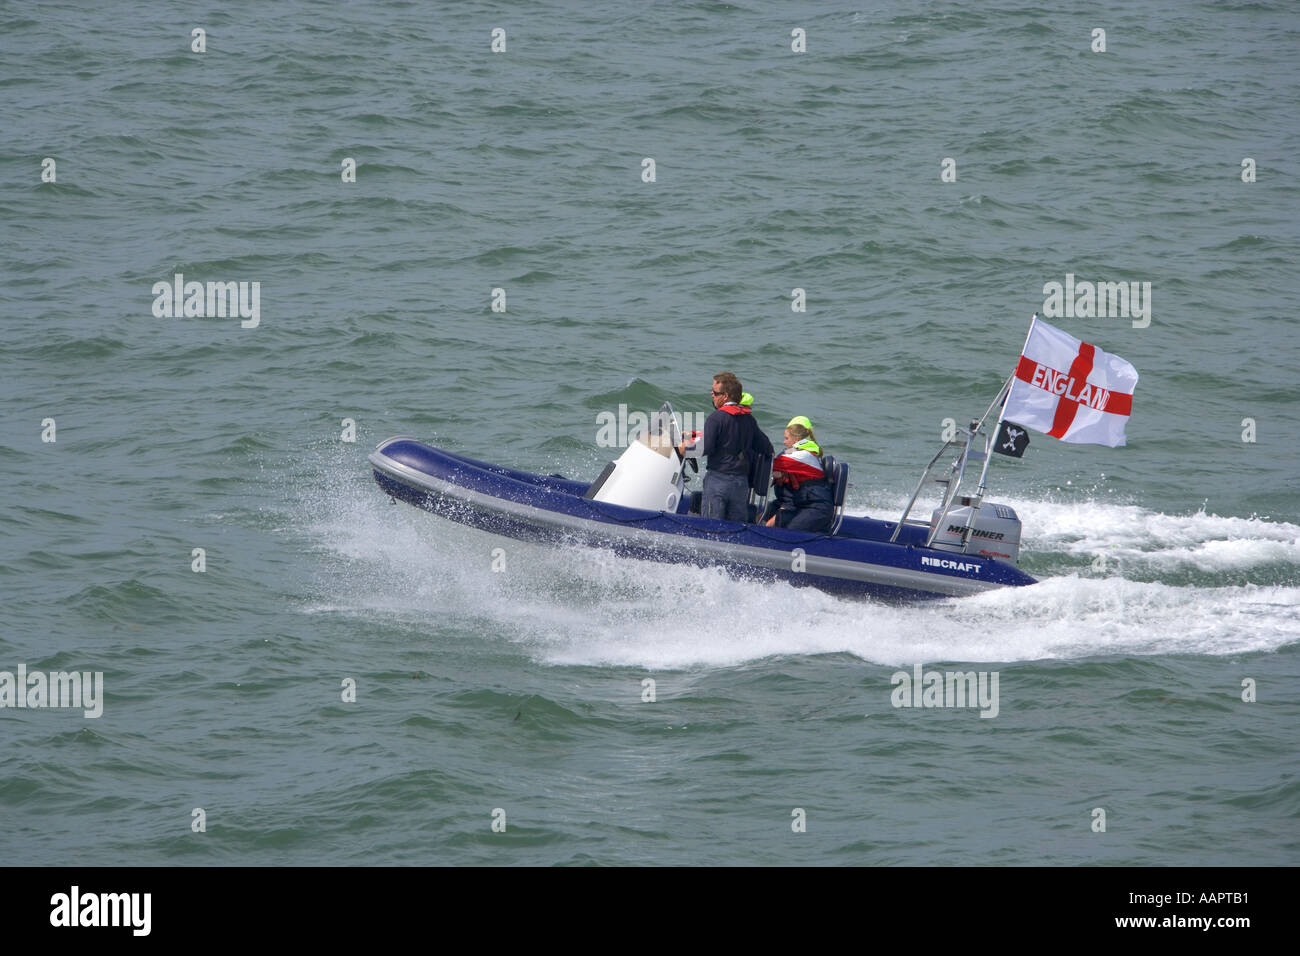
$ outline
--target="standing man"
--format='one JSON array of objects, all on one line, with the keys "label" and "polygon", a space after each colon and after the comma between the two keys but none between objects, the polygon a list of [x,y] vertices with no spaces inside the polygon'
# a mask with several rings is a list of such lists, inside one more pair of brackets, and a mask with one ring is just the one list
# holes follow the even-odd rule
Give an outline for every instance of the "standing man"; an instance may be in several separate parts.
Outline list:
[{"label": "standing man", "polygon": [[[689,450],[707,456],[707,471],[704,479],[701,512],[704,517],[741,522],[746,522],[750,488],[749,475],[752,463],[757,455],[773,455],[773,446],[757,425],[750,406],[741,404],[742,390],[741,384],[732,372],[722,372],[713,377],[711,392],[715,410],[706,420],[702,437]],[[688,449],[684,442],[679,449],[685,457]]]}]

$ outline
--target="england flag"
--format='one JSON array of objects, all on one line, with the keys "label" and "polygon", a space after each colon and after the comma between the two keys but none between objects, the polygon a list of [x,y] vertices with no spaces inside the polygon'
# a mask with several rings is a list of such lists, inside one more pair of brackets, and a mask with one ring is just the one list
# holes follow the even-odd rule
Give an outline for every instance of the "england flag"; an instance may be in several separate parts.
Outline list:
[{"label": "england flag", "polygon": [[1068,442],[1101,444],[1114,447],[1126,445],[1124,430],[1131,412],[1133,394],[1139,375],[1128,361],[1083,342],[1041,320],[1035,315],[1005,403],[1004,418]]}]

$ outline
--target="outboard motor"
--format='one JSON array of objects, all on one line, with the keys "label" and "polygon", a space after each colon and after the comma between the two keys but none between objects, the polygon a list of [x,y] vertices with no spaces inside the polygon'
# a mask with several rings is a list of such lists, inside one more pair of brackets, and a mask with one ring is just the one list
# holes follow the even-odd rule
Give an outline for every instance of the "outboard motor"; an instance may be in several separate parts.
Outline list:
[{"label": "outboard motor", "polygon": [[[980,506],[966,544],[962,543],[963,535],[971,510],[969,496],[960,499],[961,507],[954,507],[949,510],[944,527],[939,529],[933,540],[932,548],[951,552],[976,554],[1018,563],[1018,558],[1022,525],[1014,509],[1008,506],[985,501]],[[930,528],[933,533],[942,510],[936,508],[932,513]]]}]

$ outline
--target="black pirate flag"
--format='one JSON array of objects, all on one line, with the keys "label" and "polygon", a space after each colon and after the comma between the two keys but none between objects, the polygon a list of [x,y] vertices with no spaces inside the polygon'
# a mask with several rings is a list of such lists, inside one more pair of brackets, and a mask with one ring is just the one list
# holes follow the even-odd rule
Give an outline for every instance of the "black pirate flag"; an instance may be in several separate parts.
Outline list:
[{"label": "black pirate flag", "polygon": [[992,450],[1003,455],[1021,458],[1029,443],[1029,438],[1026,428],[1009,421],[1003,421]]}]

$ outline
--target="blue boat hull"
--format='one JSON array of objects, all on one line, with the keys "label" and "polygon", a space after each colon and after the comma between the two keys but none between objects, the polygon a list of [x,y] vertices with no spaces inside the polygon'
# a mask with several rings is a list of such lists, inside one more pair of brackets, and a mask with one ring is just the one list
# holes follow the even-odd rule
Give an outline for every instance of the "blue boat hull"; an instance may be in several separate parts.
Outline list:
[{"label": "blue boat hull", "polygon": [[685,496],[676,513],[646,511],[585,499],[588,483],[519,471],[457,455],[402,436],[383,442],[370,457],[376,482],[387,494],[435,514],[487,532],[527,541],[606,548],[622,556],[661,562],[724,567],[737,576],[764,581],[782,581],[838,593],[902,599],[967,595],[998,587],[1029,585],[1035,580],[1012,565],[980,555],[960,554],[923,547],[925,527],[906,524],[895,543],[888,542],[897,524],[869,518],[846,517],[835,536],[709,519],[687,513],[689,496]]}]

